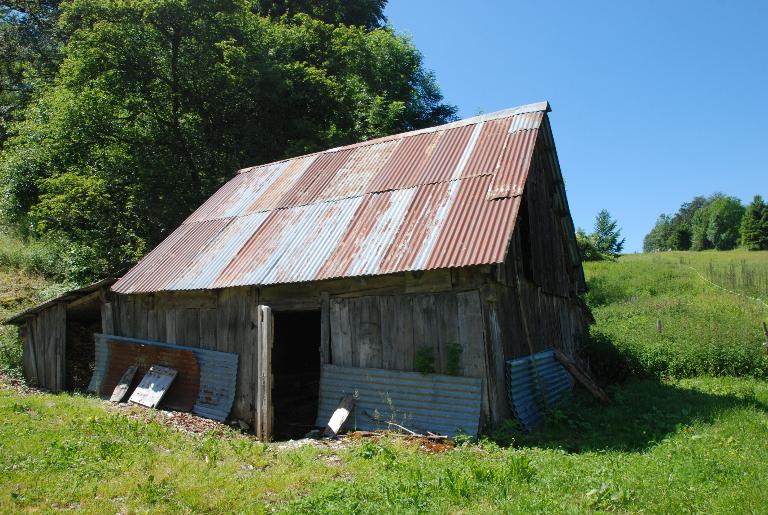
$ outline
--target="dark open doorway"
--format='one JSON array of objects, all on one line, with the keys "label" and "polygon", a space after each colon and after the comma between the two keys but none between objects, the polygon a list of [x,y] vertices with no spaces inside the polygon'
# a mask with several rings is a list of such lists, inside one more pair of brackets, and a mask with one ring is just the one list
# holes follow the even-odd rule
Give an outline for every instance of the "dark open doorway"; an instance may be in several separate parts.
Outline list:
[{"label": "dark open doorway", "polygon": [[95,362],[95,351],[94,334],[101,332],[100,298],[98,291],[67,304],[66,312],[65,388],[70,391],[85,391],[93,374]]},{"label": "dark open doorway", "polygon": [[321,333],[321,317],[319,311],[298,311],[296,312],[274,312],[274,343],[272,351],[272,362],[273,384],[272,396],[274,419],[274,430],[273,435],[275,439],[299,438],[304,436],[314,427],[318,406],[320,370],[320,356],[319,349]]}]

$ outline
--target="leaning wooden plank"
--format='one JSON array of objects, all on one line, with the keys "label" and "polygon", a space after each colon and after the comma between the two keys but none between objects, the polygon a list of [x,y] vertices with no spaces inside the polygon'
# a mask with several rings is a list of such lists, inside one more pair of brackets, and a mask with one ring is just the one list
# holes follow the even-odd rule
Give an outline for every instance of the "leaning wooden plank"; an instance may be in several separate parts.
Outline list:
[{"label": "leaning wooden plank", "polygon": [[354,404],[354,399],[350,396],[344,396],[341,400],[338,406],[331,417],[324,431],[324,436],[331,437],[337,436],[344,428],[353,410]]},{"label": "leaning wooden plank", "polygon": [[554,353],[556,358],[560,361],[576,380],[586,388],[603,404],[611,404],[611,400],[608,396],[588,375],[578,364],[560,351],[555,348]]},{"label": "leaning wooden plank", "polygon": [[167,367],[156,365],[152,365],[147,373],[134,391],[129,400],[131,402],[151,408],[157,407],[165,394],[166,394],[177,374],[177,370]]},{"label": "leaning wooden plank", "polygon": [[114,403],[118,403],[122,401],[129,389],[138,368],[137,365],[130,365],[125,371],[121,377],[110,398],[110,401]]}]

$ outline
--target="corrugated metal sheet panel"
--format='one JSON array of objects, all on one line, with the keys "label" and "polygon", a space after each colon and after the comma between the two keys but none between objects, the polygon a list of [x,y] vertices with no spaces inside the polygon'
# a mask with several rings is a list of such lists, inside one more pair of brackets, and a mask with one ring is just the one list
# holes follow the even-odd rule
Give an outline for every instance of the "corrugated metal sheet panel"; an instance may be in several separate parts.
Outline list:
[{"label": "corrugated metal sheet panel", "polygon": [[473,124],[445,131],[430,159],[415,181],[416,184],[429,184],[448,181],[459,177],[454,176],[456,169],[464,155],[475,128]]},{"label": "corrugated metal sheet panel", "polygon": [[480,176],[460,181],[458,191],[425,267],[427,269],[452,267],[503,262],[521,201],[520,197],[515,197],[490,201],[485,200],[493,176]]},{"label": "corrugated metal sheet panel", "polygon": [[115,292],[127,293],[250,285],[262,285],[504,262],[538,133],[549,105],[542,103],[490,114],[442,126],[394,136],[244,170],[207,200],[188,220],[112,287]]},{"label": "corrugated metal sheet panel", "polygon": [[317,274],[317,279],[351,276],[373,275],[378,273],[379,265],[399,228],[417,189],[413,188],[366,196],[358,209],[358,214],[335,249]]},{"label": "corrugated metal sheet panel", "polygon": [[472,378],[387,370],[346,367],[323,365],[321,373],[318,415],[316,425],[325,426],[342,398],[347,395],[355,397],[355,407],[347,428],[367,430],[388,429],[386,421],[395,422],[415,431],[428,432],[451,436],[463,433],[475,436],[479,429],[481,402],[481,379]]},{"label": "corrugated metal sheet panel", "polygon": [[555,359],[554,352],[550,350],[522,358],[507,361],[507,382],[509,398],[512,411],[525,430],[532,431],[540,422],[545,412],[559,403],[567,392],[571,391],[574,383],[572,378],[561,364]]},{"label": "corrugated metal sheet panel", "polygon": [[381,170],[371,181],[366,189],[366,193],[371,193],[408,188],[418,185],[417,180],[426,166],[444,131],[421,134],[416,136],[405,137],[392,154],[390,158]]},{"label": "corrugated metal sheet panel", "polygon": [[239,358],[237,354],[228,353],[153,341],[96,333],[96,361],[94,374],[89,385],[89,391],[100,392],[103,382],[107,375],[107,369],[110,358],[110,343],[114,343],[126,345],[144,345],[167,349],[191,351],[196,357],[199,370],[199,391],[192,412],[201,416],[221,421],[225,420],[231,410],[235,396]]},{"label": "corrugated metal sheet panel", "polygon": [[533,157],[534,149],[538,134],[538,130],[518,130],[507,135],[503,150],[499,158],[498,169],[488,195],[489,200],[522,195]]},{"label": "corrugated metal sheet panel", "polygon": [[126,290],[133,291],[151,291],[167,289],[187,270],[189,265],[205,247],[232,219],[226,218],[184,224],[174,232],[115,284]]},{"label": "corrugated metal sheet panel", "polygon": [[342,165],[326,188],[320,194],[318,200],[331,200],[347,198],[360,195],[365,192],[370,181],[379,174],[403,140],[393,140],[386,142],[359,147],[355,149],[346,162]]},{"label": "corrugated metal sheet panel", "polygon": [[320,194],[329,184],[337,172],[350,157],[352,150],[339,150],[334,152],[324,153],[318,156],[296,183],[279,202],[279,207],[290,207],[307,205],[317,201]]}]

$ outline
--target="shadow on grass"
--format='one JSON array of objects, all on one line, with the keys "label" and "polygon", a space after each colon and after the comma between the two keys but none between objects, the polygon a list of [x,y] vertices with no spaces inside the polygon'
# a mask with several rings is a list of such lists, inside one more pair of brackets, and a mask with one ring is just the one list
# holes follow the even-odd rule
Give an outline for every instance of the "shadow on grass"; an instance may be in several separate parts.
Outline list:
[{"label": "shadow on grass", "polygon": [[684,427],[694,423],[711,423],[723,412],[740,408],[755,408],[768,411],[767,407],[756,399],[754,391],[750,389],[723,394],[709,393],[652,380],[633,379],[613,389],[614,405],[602,406],[587,393],[577,392],[550,414],[537,430],[531,433],[524,433],[511,422],[494,430],[486,436],[505,447],[514,441],[516,446],[559,448],[573,453],[603,450],[638,451],[645,450]]}]

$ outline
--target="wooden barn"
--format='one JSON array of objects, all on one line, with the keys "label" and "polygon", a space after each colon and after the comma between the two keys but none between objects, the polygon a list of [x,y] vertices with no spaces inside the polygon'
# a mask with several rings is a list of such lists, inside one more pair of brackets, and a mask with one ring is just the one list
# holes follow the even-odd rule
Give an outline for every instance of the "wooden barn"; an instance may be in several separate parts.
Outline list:
[{"label": "wooden barn", "polygon": [[406,425],[456,434],[510,417],[505,361],[553,347],[573,355],[590,317],[579,296],[585,285],[546,103],[537,103],[242,170],[112,287],[101,304],[102,337],[114,345],[144,342],[237,355],[236,367],[228,372],[233,388],[230,418],[245,421],[261,437],[297,435],[325,422],[342,395],[354,395],[359,407],[353,424],[363,428],[396,419]]}]

